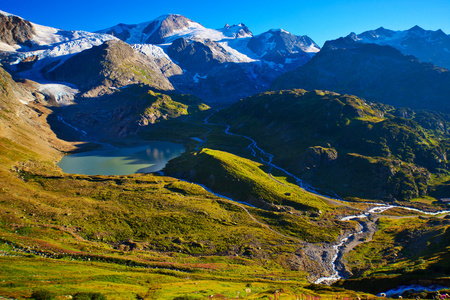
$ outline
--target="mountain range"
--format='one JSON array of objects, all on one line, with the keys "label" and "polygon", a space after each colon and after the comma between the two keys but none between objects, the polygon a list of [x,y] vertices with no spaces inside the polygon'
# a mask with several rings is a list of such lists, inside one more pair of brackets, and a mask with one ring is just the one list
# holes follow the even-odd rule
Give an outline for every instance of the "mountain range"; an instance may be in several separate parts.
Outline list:
[{"label": "mountain range", "polygon": [[[90,71],[78,69],[76,73],[66,71],[77,61],[99,61],[100,50],[82,52],[96,46],[111,48],[104,43],[110,40],[123,40],[122,51],[128,44],[127,56],[139,58],[139,65],[121,70],[104,63],[96,67],[98,72],[107,73],[116,78],[100,86],[81,86],[83,97],[114,93],[113,88],[119,88],[127,83],[145,83],[162,90],[174,89],[179,92],[198,96],[206,103],[222,106],[269,89],[297,88],[330,90],[362,96],[370,100],[396,105],[447,111],[448,85],[448,68],[450,59],[450,37],[441,31],[429,31],[416,26],[406,31],[394,31],[382,28],[357,34],[352,33],[344,38],[326,42],[322,50],[309,36],[296,36],[281,29],[273,29],[255,36],[248,27],[241,23],[237,25],[226,25],[219,29],[210,29],[181,15],[164,15],[154,20],[138,24],[121,24],[92,33],[80,31],[66,31],[35,24],[7,13],[1,13],[1,30],[8,33],[3,35],[0,44],[2,64],[17,76],[39,81],[64,81],[77,85],[86,72],[92,72],[94,68],[90,66]],[[149,80],[137,75],[138,69],[145,73],[151,72],[153,78]],[[69,62],[65,64],[66,60],[78,55]],[[291,72],[279,78],[284,72]],[[123,59],[115,59],[122,64]]]},{"label": "mountain range", "polygon": [[[104,299],[97,290],[114,299],[165,299],[298,298],[299,293],[330,298],[365,298],[401,286],[416,284],[449,286],[450,258],[450,225],[447,200],[450,194],[450,107],[449,103],[448,36],[441,31],[427,31],[417,26],[405,31],[393,31],[382,28],[329,41],[321,48],[310,38],[275,29],[256,35],[242,23],[212,30],[181,15],[167,15],[139,24],[121,24],[95,32],[69,31],[38,25],[8,13],[0,12],[0,270],[0,298],[42,298],[50,289],[60,298]],[[66,153],[149,144],[152,140],[182,143],[186,151],[157,173],[102,176],[65,173],[57,164]],[[160,151],[147,148],[124,163],[142,165],[141,156],[160,157]],[[402,296],[430,298],[435,292],[412,292]],[[335,285],[310,284],[338,281]]]}]

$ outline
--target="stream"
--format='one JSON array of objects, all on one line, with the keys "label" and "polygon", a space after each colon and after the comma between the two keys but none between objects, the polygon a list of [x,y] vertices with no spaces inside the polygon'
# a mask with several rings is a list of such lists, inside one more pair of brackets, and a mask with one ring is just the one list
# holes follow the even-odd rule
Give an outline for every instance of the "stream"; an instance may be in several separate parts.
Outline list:
[{"label": "stream", "polygon": [[[270,167],[268,173],[270,173],[272,169],[276,169],[293,178],[298,186],[303,189],[314,194],[334,200],[349,202],[343,200],[333,192],[327,191],[325,194],[286,170],[276,165],[272,162],[274,156],[260,148],[255,140],[250,137],[244,135],[232,133],[230,131],[231,126],[226,124],[219,124],[209,123],[209,120],[215,112],[214,112],[204,119],[204,125],[213,125],[224,126],[227,128],[223,131],[229,135],[241,137],[250,141],[250,144],[247,146],[253,157]],[[334,254],[331,261],[333,273],[332,275],[316,279],[315,284],[331,284],[341,279],[346,278],[339,271],[336,265],[343,256],[343,250],[347,244],[349,244],[355,236],[365,233],[368,229],[365,223],[358,221],[362,228],[359,232],[349,234],[343,238],[333,246]],[[428,215],[438,215],[450,213],[450,210],[446,210],[434,212],[428,212],[413,208],[396,205],[387,205],[383,203],[365,203],[375,206],[360,215],[347,216],[340,219],[341,221],[360,220],[368,217],[373,214],[380,214],[387,210],[394,208],[400,208],[411,211]],[[409,287],[398,287],[397,289],[386,292],[395,295],[398,289],[408,290],[417,288],[423,290],[427,289],[423,287]],[[202,146],[206,141],[206,134],[201,144]]]}]

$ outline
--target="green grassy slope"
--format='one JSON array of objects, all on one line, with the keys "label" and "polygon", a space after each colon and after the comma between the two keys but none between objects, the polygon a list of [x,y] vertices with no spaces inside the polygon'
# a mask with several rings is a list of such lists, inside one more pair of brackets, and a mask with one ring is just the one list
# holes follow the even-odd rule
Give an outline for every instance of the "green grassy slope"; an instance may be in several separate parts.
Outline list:
[{"label": "green grassy slope", "polygon": [[448,131],[449,119],[447,115],[422,111],[413,111],[406,109],[395,109],[391,106],[370,103],[356,97],[321,91],[290,90],[264,93],[243,100],[218,114],[214,122],[228,122],[233,126],[230,131],[252,136],[263,149],[275,155],[276,163],[308,180],[317,186],[332,190],[343,196],[404,201],[432,193],[433,180],[431,174],[438,176],[445,176],[448,166],[446,156],[448,141]]}]

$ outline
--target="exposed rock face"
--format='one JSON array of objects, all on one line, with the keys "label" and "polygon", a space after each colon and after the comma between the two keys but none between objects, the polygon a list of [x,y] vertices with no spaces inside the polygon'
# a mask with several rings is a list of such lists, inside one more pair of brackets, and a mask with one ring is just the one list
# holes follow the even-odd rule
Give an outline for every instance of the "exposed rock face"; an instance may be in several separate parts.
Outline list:
[{"label": "exposed rock face", "polygon": [[112,35],[123,41],[126,41],[131,36],[130,34],[130,30],[136,27],[136,25],[129,25],[121,23],[113,27],[103,31],[101,32],[106,33]]},{"label": "exposed rock face", "polygon": [[20,44],[24,44],[35,35],[35,30],[31,23],[19,17],[15,16],[6,16],[0,13],[0,41],[10,45]]},{"label": "exposed rock face", "polygon": [[132,46],[132,47],[142,53],[150,57],[150,59],[154,62],[161,72],[165,77],[169,78],[175,75],[183,75],[183,70],[176,64],[165,54],[164,50],[157,46],[148,44],[136,44]]},{"label": "exposed rock face", "polygon": [[246,37],[250,37],[254,35],[253,34],[250,30],[245,24],[241,23],[237,25],[231,25],[227,24],[221,29],[219,30],[226,36],[236,38]]},{"label": "exposed rock face", "polygon": [[271,30],[267,32],[251,38],[247,45],[249,49],[265,60],[277,63],[278,64],[291,63],[292,60],[296,60],[296,67],[309,61],[314,54],[319,51],[320,47],[311,39],[307,36],[297,36],[282,30]]},{"label": "exposed rock face", "polygon": [[[177,62],[183,68],[191,70],[193,72],[199,72],[203,73],[208,71],[226,61],[224,55],[227,55],[226,51],[216,43],[211,41],[200,42],[196,41],[190,42],[184,38],[181,38],[174,41],[167,50],[170,57]],[[221,53],[223,55],[217,55]]]},{"label": "exposed rock face", "polygon": [[373,43],[381,45],[389,45],[406,54],[415,56],[423,62],[429,62],[441,67],[444,67],[450,70],[450,36],[446,35],[442,30],[430,31],[432,30],[425,30],[418,26],[415,26],[410,29],[403,31],[394,31],[381,27],[375,30],[367,31],[358,35],[351,33],[348,37],[359,43]]},{"label": "exposed rock face", "polygon": [[127,44],[121,41],[114,40],[84,51],[70,58],[60,66],[53,70],[48,71],[46,75],[49,79],[69,82],[77,85],[84,92],[83,97],[95,97],[111,93],[117,88],[128,85],[141,83],[146,84],[156,89],[163,90],[173,90],[173,86],[170,83],[167,78],[162,75],[160,70],[156,64],[147,56],[136,51]]},{"label": "exposed rock face", "polygon": [[329,167],[338,157],[337,151],[333,148],[326,148],[319,146],[315,146],[313,147],[309,147],[306,151],[303,157],[301,164],[303,169],[313,169],[323,167]]},{"label": "exposed rock face", "polygon": [[164,42],[165,38],[175,31],[188,27],[190,20],[180,15],[169,15],[160,23],[157,19],[149,25],[144,29],[143,33],[147,34],[152,33],[145,41],[145,43],[154,44],[159,44]]}]

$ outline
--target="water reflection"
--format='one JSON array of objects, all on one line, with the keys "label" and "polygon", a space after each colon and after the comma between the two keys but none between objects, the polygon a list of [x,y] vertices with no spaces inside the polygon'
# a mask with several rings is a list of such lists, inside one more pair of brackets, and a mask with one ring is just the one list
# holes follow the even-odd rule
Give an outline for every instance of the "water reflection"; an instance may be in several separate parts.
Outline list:
[{"label": "water reflection", "polygon": [[130,148],[125,148],[91,151],[65,156],[58,164],[64,172],[72,174],[99,175],[124,175],[136,173],[144,173],[155,172],[163,169],[169,160],[179,156],[184,152],[184,147],[179,144],[158,141],[149,143],[144,146],[138,146]]}]

